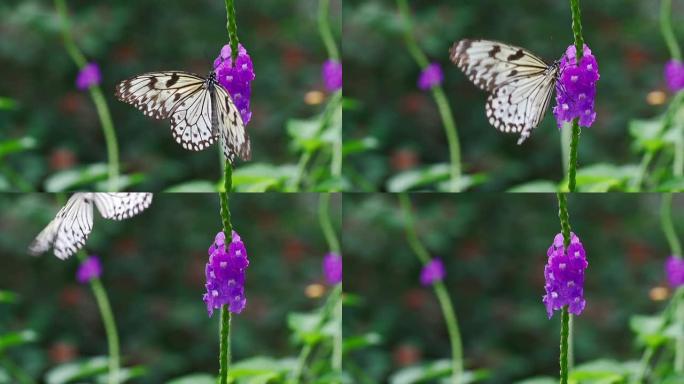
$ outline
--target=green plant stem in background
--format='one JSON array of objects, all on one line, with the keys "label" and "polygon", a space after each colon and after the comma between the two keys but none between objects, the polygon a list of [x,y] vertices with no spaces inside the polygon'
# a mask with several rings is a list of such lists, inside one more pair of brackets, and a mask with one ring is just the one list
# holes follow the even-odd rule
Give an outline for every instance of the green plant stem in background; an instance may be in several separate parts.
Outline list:
[{"label": "green plant stem in background", "polygon": [[[109,191],[119,191],[119,156],[118,145],[114,126],[109,109],[101,89],[98,85],[94,85],[89,88],[89,92],[94,103],[101,123],[106,144],[108,157],[108,179]],[[75,43],[71,32],[67,9],[65,0],[55,0],[54,3],[60,18],[60,26],[65,47],[69,55],[80,70],[84,68],[87,64],[86,58],[80,51]]]},{"label": "green plant stem in background", "polygon": [[[568,306],[563,306],[561,313],[560,353],[559,361],[560,369],[560,384],[567,384],[568,378],[568,369],[570,357],[569,358],[570,345],[573,341],[570,337],[570,315],[568,311]],[[559,216],[561,231],[564,241],[564,247],[566,250],[571,241],[571,229],[569,219],[569,213],[567,205],[567,194],[558,192],[557,195],[559,210]]]},{"label": "green plant stem in background", "polygon": [[[449,192],[460,192],[461,185],[460,180],[462,174],[460,145],[456,126],[454,118],[443,89],[440,85],[432,87],[431,91],[438,108],[439,113],[442,120],[449,147],[450,157],[450,185]],[[425,54],[421,51],[413,34],[408,4],[406,0],[397,0],[397,4],[402,20],[402,27],[404,34],[404,38],[407,49],[418,65],[423,70],[430,64]]]},{"label": "green plant stem in background", "polygon": [[[443,281],[438,281],[433,284],[434,290],[440,304],[449,335],[452,351],[452,384],[460,384],[462,381],[463,369],[463,350],[461,337],[458,322],[454,308]],[[428,264],[431,260],[429,253],[419,239],[416,230],[412,215],[412,210],[411,203],[408,196],[403,192],[399,197],[400,206],[403,213],[407,241],[418,258],[423,265]]]},{"label": "green plant stem in background", "polygon": [[681,61],[682,59],[680,48],[677,42],[671,21],[671,12],[672,0],[662,0],[660,10],[660,22],[661,32],[670,52],[671,58]]},{"label": "green plant stem in background", "polygon": [[672,253],[675,257],[683,257],[681,243],[676,233],[672,219],[672,193],[667,193],[662,195],[661,200],[660,219],[661,217],[661,227],[666,237]]},{"label": "green plant stem in background", "polygon": [[[572,134],[570,146],[570,151],[568,175],[568,189],[570,192],[574,192],[576,188],[577,151],[580,134],[579,118],[575,118],[572,123]],[[583,56],[583,50],[584,42],[582,34],[581,12],[579,0],[570,0],[570,4],[572,16],[572,28],[574,40],[574,44],[576,49],[576,61],[578,66]]]},{"label": "green plant stem in background", "polygon": [[330,218],[329,207],[331,195],[328,193],[322,193],[319,198],[319,207],[318,211],[320,224],[330,251],[335,253],[340,254],[340,245],[334,230],[332,222]]},{"label": "green plant stem in background", "polygon": [[20,367],[3,354],[0,354],[0,366],[12,377],[17,380],[17,383],[22,384],[35,384],[36,382]]},{"label": "green plant stem in background", "polygon": [[[225,304],[221,308],[220,342],[219,365],[219,384],[228,384],[228,376],[231,359],[230,336],[231,321],[232,315]],[[229,192],[232,188],[232,164],[226,159],[224,166],[224,190],[219,193],[220,201],[220,210],[225,238],[225,245],[226,249],[232,241],[232,227],[228,196]]]},{"label": "green plant stem in background", "polygon": [[318,15],[318,28],[329,58],[334,60],[339,61],[339,52],[334,40],[333,34],[330,26],[329,19],[330,0],[319,0]]},{"label": "green plant stem in background", "polygon": [[[102,282],[99,278],[94,278],[90,280],[90,285],[94,295],[101,315],[105,330],[107,339],[109,356],[108,363],[108,384],[118,384],[120,381],[119,373],[120,369],[119,345],[119,341],[116,324],[109,300]],[[81,251],[76,254],[80,262],[84,262],[87,258],[84,252]]]},{"label": "green plant stem in background", "polygon": [[232,62],[234,66],[238,53],[239,40],[238,38],[237,31],[236,10],[235,12],[234,0],[225,0],[226,9],[227,17],[227,24],[226,24],[231,50]]}]

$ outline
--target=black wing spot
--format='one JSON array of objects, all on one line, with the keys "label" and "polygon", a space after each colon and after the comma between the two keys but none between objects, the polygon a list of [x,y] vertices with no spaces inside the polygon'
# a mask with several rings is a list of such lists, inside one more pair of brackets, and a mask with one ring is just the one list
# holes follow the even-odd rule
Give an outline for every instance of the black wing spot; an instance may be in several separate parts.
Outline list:
[{"label": "black wing spot", "polygon": [[501,51],[501,49],[499,45],[494,45],[490,51],[489,50],[488,55],[490,58],[494,58],[497,53]]},{"label": "black wing spot", "polygon": [[524,51],[522,49],[518,49],[515,53],[508,56],[508,61],[513,61],[521,59],[524,55]]},{"label": "black wing spot", "polygon": [[179,76],[177,73],[173,73],[171,77],[166,83],[166,87],[170,87],[177,83],[178,79],[179,81]]}]

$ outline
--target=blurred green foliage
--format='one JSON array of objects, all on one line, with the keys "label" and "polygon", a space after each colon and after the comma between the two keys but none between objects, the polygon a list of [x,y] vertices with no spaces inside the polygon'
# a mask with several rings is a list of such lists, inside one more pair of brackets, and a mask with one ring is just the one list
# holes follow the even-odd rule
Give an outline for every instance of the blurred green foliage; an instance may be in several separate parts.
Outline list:
[{"label": "blurred green foliage", "polygon": [[[100,255],[104,265],[103,283],[107,290],[117,322],[125,373],[139,377],[134,382],[159,383],[185,374],[212,378],[218,369],[218,317],[209,318],[203,300],[207,250],[221,226],[217,194],[156,194],[151,206],[139,216],[120,222],[96,218],[93,231],[85,247],[87,253]],[[297,357],[303,345],[311,345],[314,353],[303,370],[303,382],[314,382],[316,378],[330,375],[331,334],[341,326],[326,308],[340,300],[339,292],[315,284],[322,284],[321,261],[328,249],[317,219],[318,196],[314,194],[235,195],[230,196],[233,225],[247,246],[250,259],[246,287],[248,305],[243,313],[233,317],[232,346],[234,364],[230,374],[240,382],[285,382],[297,364]],[[0,195],[0,253],[3,259],[0,279],[0,383],[8,372],[5,362],[10,361],[34,378],[43,377],[48,383],[70,382],[76,378],[105,377],[107,346],[99,312],[89,287],[75,282],[76,257],[61,262],[50,253],[31,259],[25,248],[57,212],[56,196],[44,194]],[[331,215],[335,229],[340,227],[340,198],[332,199]],[[312,285],[319,294],[310,294]],[[186,382],[201,382],[188,377]],[[309,322],[296,321],[306,317]]]},{"label": "blurred green foliage", "polygon": [[[583,36],[598,59],[601,73],[596,102],[598,117],[593,126],[582,130],[579,146],[578,190],[583,191],[638,190],[640,186],[648,190],[683,190],[682,178],[673,176],[673,137],[681,137],[684,126],[684,107],[680,101],[672,106],[673,121],[667,127],[662,124],[663,116],[673,95],[664,90],[663,66],[670,57],[660,32],[657,2],[607,0],[598,2],[582,2]],[[516,138],[498,132],[487,123],[484,110],[486,93],[477,89],[448,59],[450,45],[463,38],[486,38],[525,47],[550,62],[557,59],[573,41],[568,1],[534,0],[509,1],[483,0],[467,2],[436,1],[411,3],[416,40],[431,60],[440,64],[445,72],[444,87],[454,112],[460,138],[464,173],[478,178],[466,180],[465,186],[481,190],[550,191],[565,187],[560,135],[550,111],[529,140],[520,146],[515,145]],[[420,91],[416,84],[419,72],[402,39],[403,26],[398,16],[395,0],[366,1],[350,0],[343,3],[345,84],[346,94],[357,102],[345,111],[344,140],[373,140],[377,145],[348,159],[345,165],[346,176],[355,183],[353,189],[398,191],[411,189],[443,190],[448,176],[448,148],[437,108],[429,93]],[[674,1],[672,19],[681,46],[683,5]],[[646,174],[641,170],[647,156],[652,156]],[[642,120],[656,125],[650,130],[644,127]],[[650,105],[646,99],[651,91],[665,91],[650,95]]]},{"label": "blurred green foliage", "polygon": [[[560,229],[556,197],[550,194],[508,195],[480,193],[476,194],[415,194],[411,196],[418,235],[432,255],[443,258],[447,271],[446,284],[458,317],[464,345],[465,368],[470,371],[469,378],[483,383],[510,383],[534,376],[557,377],[560,321],[558,313],[549,321],[543,303],[546,251]],[[668,303],[653,300],[666,286],[663,264],[670,251],[659,225],[660,196],[656,194],[569,195],[570,222],[585,246],[589,263],[585,282],[586,311],[574,320],[575,369],[570,377],[584,377],[581,383],[628,382],[604,380],[611,375],[625,379],[625,372],[633,373],[644,349],[644,333],[651,332],[650,341],[663,343],[654,360],[661,364],[661,379],[671,372],[673,335],[670,326],[662,329],[639,327],[636,315],[641,314],[654,321]],[[345,268],[345,290],[358,298],[344,309],[344,331],[347,338],[357,335],[374,335],[375,341],[353,351],[345,360],[345,370],[355,373],[357,382],[402,382],[401,377],[448,377],[449,339],[438,302],[432,290],[419,284],[420,263],[404,238],[403,218],[396,195],[347,195],[343,203]],[[673,210],[676,229],[684,229],[684,196],[675,196]],[[591,372],[596,381],[589,381],[587,372]],[[609,370],[605,361],[613,362]]]},{"label": "blurred green foliage", "polygon": [[[223,0],[184,2],[154,1],[136,2],[117,0],[105,2],[69,1],[71,27],[76,43],[88,59],[100,64],[103,74],[102,87],[111,110],[118,138],[124,187],[150,191],[172,188],[176,190],[214,191],[221,174],[218,148],[214,147],[197,153],[185,150],[172,139],[168,122],[148,119],[136,109],[115,100],[114,87],[119,81],[144,72],[159,70],[184,70],[204,75],[209,72],[214,59],[227,41],[225,4]],[[64,190],[105,188],[106,169],[102,165],[107,159],[104,140],[95,108],[87,93],[78,91],[74,86],[77,69],[64,49],[59,30],[59,20],[51,1],[11,0],[0,3],[0,66],[5,74],[0,81],[0,146],[28,139],[34,144],[10,155],[0,150],[0,190]],[[341,116],[317,131],[300,132],[299,120],[318,119],[332,95],[324,93],[321,77],[321,66],[328,56],[317,30],[317,0],[290,2],[266,0],[258,2],[237,2],[238,31],[241,43],[249,50],[256,71],[251,104],[254,115],[247,128],[252,142],[252,162],[237,164],[235,189],[248,191],[297,189],[320,190],[339,189],[339,181],[330,175],[330,148],[319,148],[341,129]],[[308,151],[315,160],[300,178],[300,185],[292,186],[299,158]],[[339,38],[341,31],[341,4],[333,0],[330,17],[334,35]],[[301,147],[304,139],[320,147]],[[317,97],[305,99],[310,91],[322,92]]]}]

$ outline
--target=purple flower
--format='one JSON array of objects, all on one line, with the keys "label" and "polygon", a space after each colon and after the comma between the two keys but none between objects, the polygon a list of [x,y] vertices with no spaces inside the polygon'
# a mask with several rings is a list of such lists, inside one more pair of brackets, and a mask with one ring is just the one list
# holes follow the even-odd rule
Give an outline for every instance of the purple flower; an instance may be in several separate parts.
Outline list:
[{"label": "purple flower", "polygon": [[85,90],[89,88],[94,85],[97,85],[101,83],[101,73],[98,65],[93,62],[85,65],[79,72],[77,76],[76,83],[77,88],[81,90]]},{"label": "purple flower", "polygon": [[664,72],[667,85],[670,90],[674,92],[684,89],[684,63],[675,59],[671,59],[666,63]]},{"label": "purple flower", "polygon": [[554,311],[561,309],[565,306],[569,306],[569,312],[577,316],[584,310],[586,303],[583,295],[584,279],[584,274],[588,264],[585,251],[581,242],[575,234],[571,232],[571,242],[565,251],[563,243],[563,237],[560,233],[555,236],[554,241],[547,251],[548,262],[544,270],[546,295],[543,296],[543,302],[546,306],[548,317],[552,317]]},{"label": "purple flower", "polygon": [[419,76],[417,84],[420,89],[425,90],[431,89],[433,87],[439,85],[443,82],[443,72],[440,65],[437,63],[432,63],[422,70]]},{"label": "purple flower", "polygon": [[325,61],[322,67],[322,76],[325,87],[329,92],[333,92],[338,90],[342,88],[343,84],[342,71],[342,65],[338,60],[330,59]]},{"label": "purple flower", "polygon": [[666,261],[665,266],[665,270],[667,278],[669,283],[672,288],[677,288],[682,285],[684,285],[684,260],[680,257],[672,255]]},{"label": "purple flower", "polygon": [[209,316],[213,315],[214,309],[219,309],[224,305],[228,305],[230,312],[239,313],[246,307],[246,300],[244,288],[246,269],[249,265],[246,249],[237,232],[232,231],[232,240],[226,250],[224,233],[221,231],[216,235],[214,243],[209,247],[209,261],[206,265],[205,271],[207,282],[205,286],[207,291],[203,296]]},{"label": "purple flower", "polygon": [[595,107],[596,85],[600,77],[597,61],[588,47],[585,43],[582,58],[578,66],[576,62],[576,51],[574,45],[569,46],[560,61],[559,79],[556,83],[556,105],[553,110],[559,129],[564,122],[571,122],[574,118],[579,118],[579,124],[583,127],[590,127],[596,119]]},{"label": "purple flower", "polygon": [[102,266],[98,256],[88,256],[88,258],[80,264],[76,274],[77,280],[81,283],[86,283],[93,279],[101,277],[102,271]]},{"label": "purple flower", "polygon": [[233,67],[230,44],[226,44],[221,50],[220,55],[214,60],[214,70],[216,74],[218,82],[227,90],[240,114],[245,125],[250,121],[252,114],[250,109],[251,83],[255,78],[255,74],[253,64],[251,59],[245,48],[239,43],[237,57]]},{"label": "purple flower", "polygon": [[446,273],[442,260],[439,258],[434,258],[424,266],[421,271],[420,276],[420,281],[422,285],[426,286],[434,284],[435,282],[440,281],[445,277]]},{"label": "purple flower", "polygon": [[323,263],[323,273],[328,284],[332,285],[336,285],[342,281],[342,259],[340,255],[333,252],[331,252],[324,256]]}]

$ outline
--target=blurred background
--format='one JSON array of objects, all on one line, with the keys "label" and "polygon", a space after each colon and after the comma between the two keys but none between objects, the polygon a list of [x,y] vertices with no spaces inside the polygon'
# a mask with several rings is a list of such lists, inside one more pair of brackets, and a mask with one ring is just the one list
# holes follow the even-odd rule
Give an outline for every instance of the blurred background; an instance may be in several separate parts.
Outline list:
[{"label": "blurred background", "polygon": [[[118,326],[124,366],[143,365],[148,374],[134,382],[147,383],[165,382],[171,378],[196,372],[215,374],[218,370],[218,342],[219,312],[209,319],[202,297],[205,283],[204,269],[208,259],[207,250],[221,226],[218,197],[214,194],[157,194],[149,208],[138,216],[121,222],[105,220],[96,214],[94,229],[86,245],[87,254],[100,255],[104,267],[103,284],[107,290]],[[233,226],[246,245],[250,260],[246,282],[247,308],[233,318],[232,337],[233,362],[250,358],[277,359],[296,356],[300,351],[288,329],[288,314],[309,311],[321,305],[329,291],[323,283],[321,268],[322,258],[328,250],[317,219],[318,196],[313,194],[267,194],[253,195],[237,194],[230,197]],[[12,305],[0,303],[0,333],[30,329],[39,335],[35,342],[7,350],[0,347],[0,356],[13,360],[37,379],[48,370],[75,360],[107,354],[107,345],[99,312],[89,286],[77,284],[75,275],[78,263],[75,256],[63,262],[49,253],[33,259],[25,251],[32,238],[54,217],[58,209],[55,195],[45,194],[6,195],[0,195],[0,253],[3,262],[0,271],[0,290],[10,290],[19,296],[18,302]],[[340,228],[340,200],[333,197],[331,213],[335,227]]]},{"label": "blurred background", "polygon": [[[449,59],[449,47],[461,38],[481,38],[496,40],[526,48],[549,62],[559,59],[573,41],[569,1],[539,0],[502,1],[498,0],[466,1],[409,1],[416,40],[430,61],[438,63],[443,67],[445,80],[443,86],[453,112],[460,140],[464,173],[480,175],[475,183],[480,190],[505,190],[528,182],[544,180],[544,192],[563,178],[560,135],[551,111],[522,146],[516,145],[517,135],[501,134],[487,122],[484,109],[487,93],[475,87]],[[351,156],[345,165],[348,177],[354,179],[357,187],[369,190],[403,189],[396,179],[413,171],[449,162],[449,154],[443,126],[435,103],[430,92],[420,91],[416,85],[420,70],[409,53],[403,39],[403,29],[395,1],[387,0],[371,1],[349,0],[343,3],[344,37],[345,93],[356,103],[345,111],[344,141],[367,140],[367,150]],[[663,67],[670,56],[660,32],[659,1],[606,0],[598,2],[582,2],[583,37],[598,60],[601,74],[596,100],[597,120],[591,128],[582,131],[579,147],[579,168],[593,166],[577,176],[580,190],[588,177],[599,178],[614,188],[636,172],[640,161],[639,131],[645,126],[636,126],[634,120],[652,118],[662,113],[673,96],[664,88]],[[446,174],[434,171],[414,176],[412,189],[440,189],[434,183],[435,173]],[[683,35],[681,19],[684,15],[684,3],[674,1],[672,14],[673,24],[681,46]],[[684,124],[681,112],[676,124]]]},{"label": "blurred background", "polygon": [[[102,70],[102,88],[111,111],[119,143],[122,173],[130,176],[129,182],[137,190],[154,191],[194,181],[193,190],[207,190],[221,175],[218,148],[214,147],[196,153],[184,149],[172,139],[169,122],[149,120],[137,109],[114,99],[114,88],[119,81],[145,72],[161,70],[184,70],[206,76],[224,44],[228,44],[225,3],[221,0],[182,2],[156,0],[139,2],[121,0],[97,2],[74,0],[67,3],[74,40],[88,60],[97,62]],[[52,1],[10,0],[0,3],[0,65],[4,74],[0,80],[0,161],[4,162],[0,178],[0,189],[53,190],[93,189],[107,160],[105,143],[95,106],[87,92],[78,91],[75,86],[77,69],[62,44],[59,20]],[[317,28],[318,0],[290,1],[264,0],[258,2],[236,1],[239,38],[254,62],[256,78],[252,83],[252,119],[246,128],[252,143],[252,162],[237,164],[244,172],[242,183],[271,182],[270,187],[294,173],[301,149],[296,139],[301,128],[295,121],[319,115],[330,95],[325,91],[321,77],[321,65],[328,57]],[[333,0],[330,7],[330,24],[336,39],[340,37],[341,21],[340,1]]]},{"label": "blurred background", "polygon": [[[442,257],[447,271],[445,282],[458,316],[464,348],[466,370],[486,369],[491,377],[483,383],[510,383],[534,376],[558,377],[559,313],[549,320],[543,303],[546,251],[560,230],[556,197],[550,194],[513,195],[485,194],[422,194],[411,196],[418,235],[433,257]],[[344,360],[348,368],[363,372],[373,381],[383,382],[404,368],[451,357],[449,339],[438,302],[432,289],[421,286],[419,280],[421,265],[407,243],[403,218],[396,195],[348,196],[343,205],[346,274],[345,291],[358,297],[358,304],[345,307],[344,330],[346,337],[376,333],[381,340],[378,345],[355,351]],[[670,251],[659,225],[660,196],[656,194],[571,195],[568,200],[572,229],[584,244],[589,262],[585,285],[586,311],[574,320],[575,362],[580,364],[599,359],[606,361],[638,361],[642,350],[637,346],[630,327],[630,317],[637,314],[656,314],[664,308],[671,294],[664,277],[664,262]],[[684,229],[684,196],[678,194],[673,201],[675,228]],[[591,376],[585,376],[586,382],[596,383],[609,381],[591,381]]]}]

